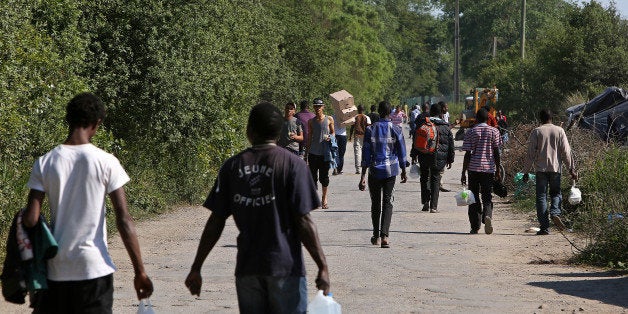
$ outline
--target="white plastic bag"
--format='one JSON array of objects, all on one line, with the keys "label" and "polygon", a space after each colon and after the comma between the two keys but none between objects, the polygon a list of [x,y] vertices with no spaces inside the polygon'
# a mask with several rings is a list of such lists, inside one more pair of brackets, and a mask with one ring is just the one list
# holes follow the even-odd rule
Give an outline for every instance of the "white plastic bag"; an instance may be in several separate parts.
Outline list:
[{"label": "white plastic bag", "polygon": [[419,165],[417,164],[412,164],[410,167],[409,176],[414,179],[418,179],[420,176],[420,172]]},{"label": "white plastic bag", "polygon": [[155,312],[152,305],[150,301],[150,299],[142,299],[139,304],[137,314],[155,314]]},{"label": "white plastic bag", "polygon": [[582,199],[581,195],[581,191],[577,188],[575,186],[575,182],[574,182],[570,190],[570,194],[568,200],[571,205],[576,205],[580,203]]},{"label": "white plastic bag", "polygon": [[341,308],[340,304],[335,301],[332,297],[331,294],[327,296],[324,295],[322,290],[319,290],[316,295],[308,305],[307,308],[307,312],[311,314],[341,314]]},{"label": "white plastic bag", "polygon": [[457,206],[465,206],[473,204],[476,202],[474,195],[472,192],[464,187],[463,190],[455,194],[454,196],[456,200]]}]

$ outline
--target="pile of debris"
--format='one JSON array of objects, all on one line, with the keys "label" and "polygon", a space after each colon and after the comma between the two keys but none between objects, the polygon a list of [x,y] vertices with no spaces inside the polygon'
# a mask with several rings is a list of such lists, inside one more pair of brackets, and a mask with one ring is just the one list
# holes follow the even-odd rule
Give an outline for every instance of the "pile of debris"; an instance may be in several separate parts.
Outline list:
[{"label": "pile of debris", "polygon": [[627,140],[628,134],[628,92],[618,87],[608,87],[605,91],[588,102],[570,107],[566,111],[568,118],[567,129],[576,126],[582,128],[593,130],[605,141],[615,141],[624,145],[628,144]]}]

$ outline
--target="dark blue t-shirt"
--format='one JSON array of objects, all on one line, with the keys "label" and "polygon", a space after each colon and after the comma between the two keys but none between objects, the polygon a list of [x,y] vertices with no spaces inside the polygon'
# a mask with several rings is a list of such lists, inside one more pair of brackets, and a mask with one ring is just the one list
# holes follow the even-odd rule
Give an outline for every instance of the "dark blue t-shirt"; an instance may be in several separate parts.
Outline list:
[{"label": "dark blue t-shirt", "polygon": [[235,276],[255,275],[276,276],[305,276],[301,243],[295,223],[298,218],[321,206],[313,179],[305,162],[293,153],[274,145],[263,145],[250,148],[227,160],[221,168],[213,188],[203,206],[225,219],[232,214],[240,233],[237,239],[238,249]]}]

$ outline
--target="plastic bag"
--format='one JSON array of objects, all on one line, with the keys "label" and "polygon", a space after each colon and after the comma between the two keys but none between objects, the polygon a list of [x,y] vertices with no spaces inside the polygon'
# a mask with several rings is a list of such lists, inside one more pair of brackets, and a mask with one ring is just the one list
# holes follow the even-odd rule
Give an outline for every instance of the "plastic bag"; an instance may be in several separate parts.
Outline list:
[{"label": "plastic bag", "polygon": [[465,206],[473,204],[476,202],[475,198],[473,193],[465,187],[463,190],[455,194],[454,196],[456,200],[457,206]]},{"label": "plastic bag", "polygon": [[410,172],[409,170],[410,177],[414,179],[418,179],[420,176],[420,172],[419,165],[417,164],[412,164],[410,167]]},{"label": "plastic bag", "polygon": [[152,305],[150,301],[150,299],[142,299],[139,304],[137,314],[155,314],[155,312]]},{"label": "plastic bag", "polygon": [[570,194],[568,200],[571,205],[576,205],[580,203],[582,199],[581,195],[581,191],[577,188],[575,186],[575,182],[574,182],[570,190]]},{"label": "plastic bag", "polygon": [[308,305],[307,308],[307,312],[311,314],[341,314],[341,308],[340,304],[335,301],[332,297],[331,294],[327,296],[324,295],[322,290],[319,290],[316,295]]}]

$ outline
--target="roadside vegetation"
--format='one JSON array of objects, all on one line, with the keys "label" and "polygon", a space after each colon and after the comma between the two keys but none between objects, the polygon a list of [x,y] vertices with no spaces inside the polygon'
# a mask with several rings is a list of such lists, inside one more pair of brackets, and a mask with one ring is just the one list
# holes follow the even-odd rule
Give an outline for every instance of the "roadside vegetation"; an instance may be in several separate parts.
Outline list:
[{"label": "roadside vegetation", "polygon": [[[14,213],[26,204],[26,183],[34,160],[64,140],[68,129],[63,123],[65,104],[76,93],[89,90],[103,98],[109,114],[95,144],[116,155],[133,180],[126,186],[132,216],[139,218],[165,211],[174,204],[201,202],[212,183],[221,162],[246,146],[245,129],[247,111],[259,100],[269,100],[276,104],[326,96],[330,93],[344,88],[355,96],[356,102],[368,106],[386,98],[395,104],[406,97],[451,95],[453,83],[453,0],[382,1],[334,0],[296,1],[280,0],[155,1],[125,0],[7,0],[0,4],[0,238],[4,239]],[[512,121],[530,122],[537,109],[546,105],[558,110],[562,100],[575,93],[589,99],[608,86],[628,87],[628,25],[613,8],[605,8],[595,2],[581,6],[565,0],[539,0],[528,2],[526,60],[519,58],[520,9],[514,7],[511,0],[461,1],[462,87],[499,86],[500,104]],[[611,196],[604,180],[584,174],[597,169],[602,173],[611,168],[600,159],[580,169],[586,200],[578,210],[584,218]],[[605,255],[594,247],[608,243],[593,235],[589,258],[582,259],[600,264]],[[592,143],[585,145],[591,152],[579,152],[578,158],[607,151]],[[625,257],[612,258],[613,265],[626,262]],[[601,233],[608,230],[597,215]],[[625,239],[625,220],[618,220]],[[627,213],[624,206],[612,210]]]},{"label": "roadside vegetation", "polygon": [[[574,262],[619,269],[628,270],[628,216],[628,194],[625,189],[628,185],[628,151],[625,147],[603,141],[590,130],[572,129],[566,132],[571,145],[579,176],[576,186],[582,191],[582,202],[577,205],[570,205],[567,199],[572,185],[568,172],[564,172],[561,189],[563,197],[563,217],[574,233],[565,233],[567,239],[576,236],[583,238],[584,246],[576,245],[572,250],[577,254],[571,259]],[[520,124],[512,128],[512,135],[506,146],[507,150],[504,156],[509,191],[512,191],[516,209],[530,215],[532,221],[536,222],[535,196],[534,183],[525,184],[515,180],[516,174],[522,170],[526,154],[527,135],[539,124]]]}]

